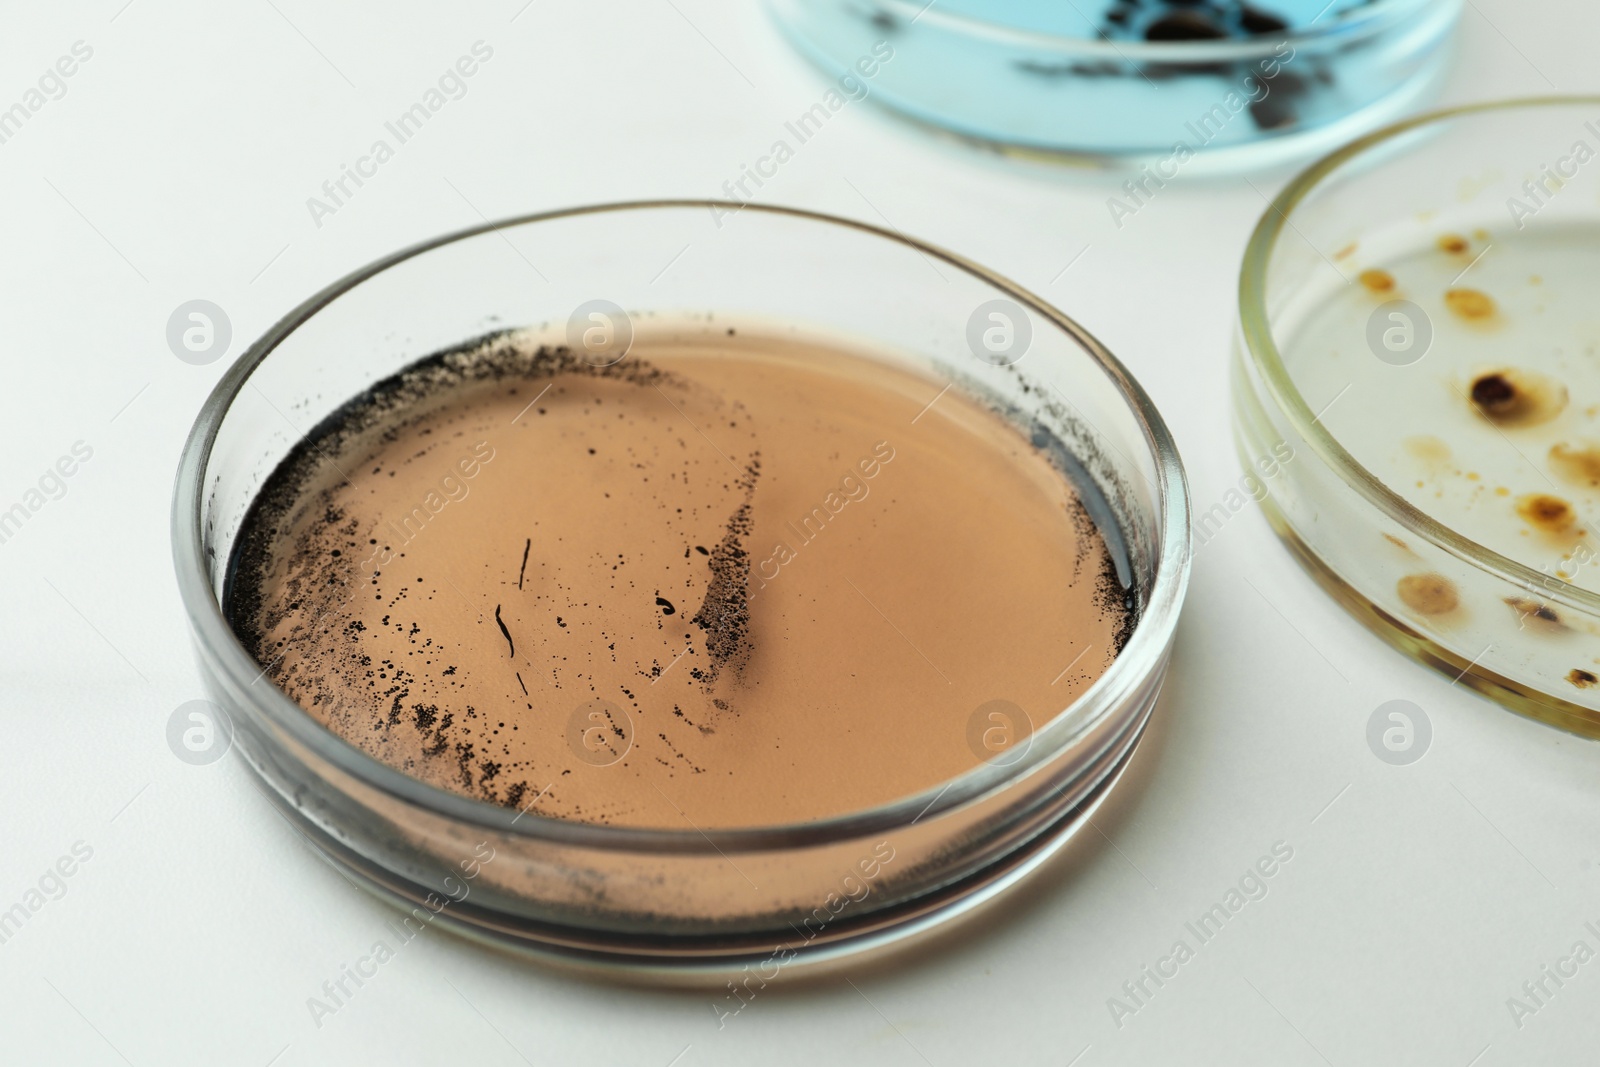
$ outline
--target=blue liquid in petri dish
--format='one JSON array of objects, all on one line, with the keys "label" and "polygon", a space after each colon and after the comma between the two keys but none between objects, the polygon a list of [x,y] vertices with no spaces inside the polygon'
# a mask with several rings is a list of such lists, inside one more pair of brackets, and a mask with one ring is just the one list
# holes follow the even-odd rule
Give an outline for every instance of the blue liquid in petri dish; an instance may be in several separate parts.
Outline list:
[{"label": "blue liquid in petri dish", "polygon": [[[1462,0],[1191,0],[933,0],[768,0],[775,17],[801,51],[842,83],[844,96],[870,97],[913,118],[999,145],[1103,160],[1170,159],[1178,166],[1199,155],[1232,155],[1236,164],[1262,162],[1291,141],[1303,152],[1390,119],[1431,88],[1442,68]],[[1316,131],[1328,135],[1315,143],[1304,135]]]}]

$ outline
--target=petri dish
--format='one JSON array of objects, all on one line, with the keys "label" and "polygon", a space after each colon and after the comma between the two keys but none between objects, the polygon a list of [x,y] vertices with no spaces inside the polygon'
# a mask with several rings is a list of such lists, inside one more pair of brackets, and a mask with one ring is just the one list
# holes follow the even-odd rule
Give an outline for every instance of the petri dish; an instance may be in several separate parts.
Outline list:
[{"label": "petri dish", "polygon": [[[1265,214],[1248,245],[1240,280],[1240,327],[1234,367],[1235,430],[1240,453],[1268,488],[1263,509],[1280,537],[1339,602],[1399,649],[1516,711],[1583,735],[1600,737],[1600,450],[1600,379],[1595,376],[1600,330],[1592,299],[1600,251],[1600,98],[1555,97],[1491,103],[1423,115],[1375,133],[1325,158],[1290,183]],[[1215,518],[1199,515],[1197,537],[1213,534]]]},{"label": "petri dish", "polygon": [[1330,148],[1403,114],[1431,92],[1447,65],[1450,40],[1462,8],[1460,0],[1267,0],[1256,3],[1137,3],[1127,0],[1061,5],[1033,0],[945,0],[767,0],[775,19],[798,49],[837,82],[815,106],[795,117],[790,134],[801,139],[853,99],[872,99],[907,117],[1006,153],[1044,156],[1085,165],[1137,170],[1148,164],[1156,181],[1170,180],[1182,171],[1236,171]]},{"label": "petri dish", "polygon": [[[417,920],[553,962],[621,974],[679,976],[812,966],[907,941],[993,898],[1054,854],[1116,784],[1134,751],[1161,686],[1189,568],[1188,502],[1182,467],[1167,430],[1142,389],[1097,341],[1041,299],[956,254],[868,225],[804,211],[727,202],[663,201],[603,205],[492,222],[415,245],[366,266],[311,297],[268,330],[227,372],[201,411],[182,458],[172,509],[175,563],[206,687],[268,797],[337,864]],[[514,326],[587,341],[596,306],[607,307],[642,338],[664,321],[690,342],[728,334],[728,323],[764,322],[847,342],[927,381],[927,408],[948,394],[980,400],[1019,429],[1018,447],[1047,451],[1116,544],[1115,578],[1135,620],[1113,662],[1075,697],[1030,715],[996,745],[984,740],[964,771],[870,804],[786,821],[656,825],[592,821],[448,788],[379,758],[298,704],[241,640],[227,613],[229,576],[254,505],[284,461],[352,398],[368,396],[429,357]],[[973,743],[967,714],[878,754],[901,763],[921,745]],[[814,746],[852,743],[822,731]]]}]

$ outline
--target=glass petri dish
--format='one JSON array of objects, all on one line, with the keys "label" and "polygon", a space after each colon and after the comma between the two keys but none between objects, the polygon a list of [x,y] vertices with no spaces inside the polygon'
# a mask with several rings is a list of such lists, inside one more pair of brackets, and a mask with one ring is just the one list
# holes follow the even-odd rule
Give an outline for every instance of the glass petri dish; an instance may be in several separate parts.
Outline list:
[{"label": "glass petri dish", "polygon": [[[1119,0],[1064,5],[1025,0],[767,0],[778,24],[801,52],[838,82],[820,102],[790,123],[790,133],[800,140],[850,99],[871,98],[906,116],[1007,153],[1056,157],[1082,164],[1132,169],[1147,163],[1162,182],[1183,171],[1238,170],[1330,148],[1402,114],[1431,92],[1447,64],[1449,42],[1462,8],[1461,0],[1267,0],[1251,4],[1140,4]],[[1175,20],[1191,34],[1225,33],[1220,39],[1166,39],[1156,20]]]},{"label": "glass petri dish", "polygon": [[[1240,280],[1240,327],[1234,367],[1235,437],[1247,467],[1262,474],[1264,514],[1298,558],[1341,603],[1396,647],[1512,709],[1586,736],[1600,736],[1600,474],[1600,321],[1592,302],[1600,255],[1600,98],[1544,98],[1484,104],[1430,114],[1389,127],[1332,154],[1292,181],[1264,215],[1247,248]],[[1200,514],[1196,537],[1210,537],[1216,519]]]},{"label": "glass petri dish", "polygon": [[[1190,567],[1187,491],[1170,435],[1143,390],[1099,343],[1043,300],[957,255],[868,225],[797,210],[722,202],[662,201],[605,205],[511,219],[441,236],[383,258],[326,287],[275,324],[229,369],[203,407],[183,453],[173,501],[174,558],[205,685],[269,798],[333,860],[369,888],[425,922],[571,966],[663,976],[811,965],[902,941],[992,898],[1059,849],[1115,784],[1139,739],[1161,685]],[[798,824],[706,830],[634,828],[555,819],[441,790],[378,761],[328,730],[275,686],[233,633],[221,607],[228,565],[253,498],[300,438],[350,398],[424,357],[506,325],[566,324],[602,299],[640,323],[657,314],[719,330],[726,321],[786,322],[893,358],[1001,407],[1038,440],[1063,445],[1060,459],[1120,546],[1120,579],[1137,606],[1137,623],[1118,657],[1095,683],[1016,743],[959,776],[883,805]],[[999,301],[1026,342],[999,360],[968,338]],[[863,861],[875,862],[869,891],[833,909]]]}]

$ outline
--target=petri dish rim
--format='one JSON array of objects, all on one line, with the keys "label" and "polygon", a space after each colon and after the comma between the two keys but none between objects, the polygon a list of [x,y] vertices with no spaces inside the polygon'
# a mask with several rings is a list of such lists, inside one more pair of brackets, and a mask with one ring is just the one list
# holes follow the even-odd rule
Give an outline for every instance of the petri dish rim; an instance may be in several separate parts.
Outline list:
[{"label": "petri dish rim", "polygon": [[952,810],[1027,777],[1030,771],[1067,750],[1078,737],[1126,708],[1124,697],[1152,675],[1162,673],[1192,565],[1188,485],[1174,440],[1150,397],[1116,357],[1070,317],[1016,283],[951,251],[872,224],[799,208],[701,199],[658,199],[614,202],[520,215],[470,226],[412,244],[362,266],[313,294],[272,325],[229,367],[205,401],[184,445],[175,482],[171,515],[173,550],[179,590],[198,650],[245,693],[263,673],[233,632],[213,591],[203,541],[204,487],[213,445],[231,405],[256,369],[288,336],[340,296],[383,271],[436,248],[503,229],[584,215],[669,209],[744,211],[790,217],[862,232],[940,260],[992,286],[1070,336],[1113,382],[1139,424],[1155,470],[1155,519],[1161,523],[1161,542],[1154,546],[1155,577],[1131,638],[1108,670],[1077,699],[1036,730],[1028,755],[1009,765],[984,763],[935,787],[878,806],[810,822],[705,831],[627,828],[575,822],[508,809],[442,790],[378,761],[320,724],[276,686],[258,691],[253,706],[299,743],[363,785],[408,804],[468,825],[513,837],[625,852],[688,854],[783,851],[901,827],[926,816]]},{"label": "petri dish rim", "polygon": [[1368,152],[1410,134],[1476,115],[1527,108],[1600,106],[1600,95],[1548,95],[1477,103],[1433,111],[1381,128],[1320,159],[1295,177],[1271,202],[1246,245],[1239,280],[1240,327],[1244,348],[1260,372],[1276,404],[1295,430],[1314,448],[1322,461],[1383,514],[1442,550],[1479,569],[1528,587],[1538,587],[1547,600],[1592,614],[1600,613],[1600,595],[1532,568],[1466,537],[1408,502],[1354,458],[1318,420],[1291,377],[1276,344],[1266,305],[1266,274],[1280,236],[1293,226],[1292,213],[1323,181]]},{"label": "petri dish rim", "polygon": [[1035,49],[1075,55],[1091,55],[1126,61],[1167,62],[1214,62],[1220,60],[1243,60],[1272,56],[1285,41],[1294,46],[1363,35],[1393,19],[1425,8],[1439,0],[1375,0],[1343,19],[1318,27],[1308,26],[1280,34],[1265,34],[1237,40],[1177,41],[1114,41],[1061,35],[1013,27],[968,15],[946,12],[923,0],[876,0],[879,5],[906,18],[908,22],[924,19],[970,35],[1009,42]]}]

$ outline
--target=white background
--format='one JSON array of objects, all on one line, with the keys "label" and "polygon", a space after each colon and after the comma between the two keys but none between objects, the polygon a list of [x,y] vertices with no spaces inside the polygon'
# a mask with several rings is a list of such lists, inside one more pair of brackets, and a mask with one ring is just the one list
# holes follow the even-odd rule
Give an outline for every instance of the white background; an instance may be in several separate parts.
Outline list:
[{"label": "white background", "polygon": [[[1600,961],[1590,962],[1519,1030],[1505,1001],[1600,922],[1600,748],[1516,717],[1401,658],[1345,616],[1302,575],[1251,507],[1200,551],[1165,698],[1120,793],[1061,859],[977,922],[900,960],[829,981],[783,977],[719,1030],[708,994],[608,986],[547,972],[430,932],[407,946],[319,1029],[305,1001],[382,936],[388,913],[324,865],[255,792],[238,757],[194,768],[173,757],[163,731],[174,707],[200,695],[169,558],[168,495],[183,435],[226,362],[190,367],[167,350],[164,324],[181,301],[209,298],[232,317],[234,355],[281,313],[333,278],[401,245],[489,217],[619,198],[714,195],[826,87],[753,5],[711,0],[324,5],[302,0],[109,0],[9,8],[0,37],[0,106],[8,106],[79,39],[94,56],[0,151],[0,510],[81,439],[94,456],[0,552],[0,910],[12,905],[78,840],[94,855],[0,952],[0,1062],[296,1064],[406,1062],[705,1064],[1219,1063],[1484,1065],[1590,1061],[1600,1029]],[[1102,179],[1001,163],[907,128],[864,104],[851,104],[769,182],[761,198],[860,217],[957,249],[1051,299],[1104,340],[1142,378],[1176,433],[1201,510],[1240,478],[1229,435],[1226,367],[1242,244],[1285,173],[1214,182],[1182,178],[1117,230]],[[1449,101],[1599,88],[1600,11],[1589,4],[1475,0],[1465,14]],[[305,203],[480,38],[494,59],[337,214],[315,227]],[[1106,1002],[1280,840],[1295,854],[1253,902],[1120,1029]],[[1398,697],[1426,708],[1435,738],[1419,764],[1390,767],[1368,750],[1364,726],[1376,705]]]}]

